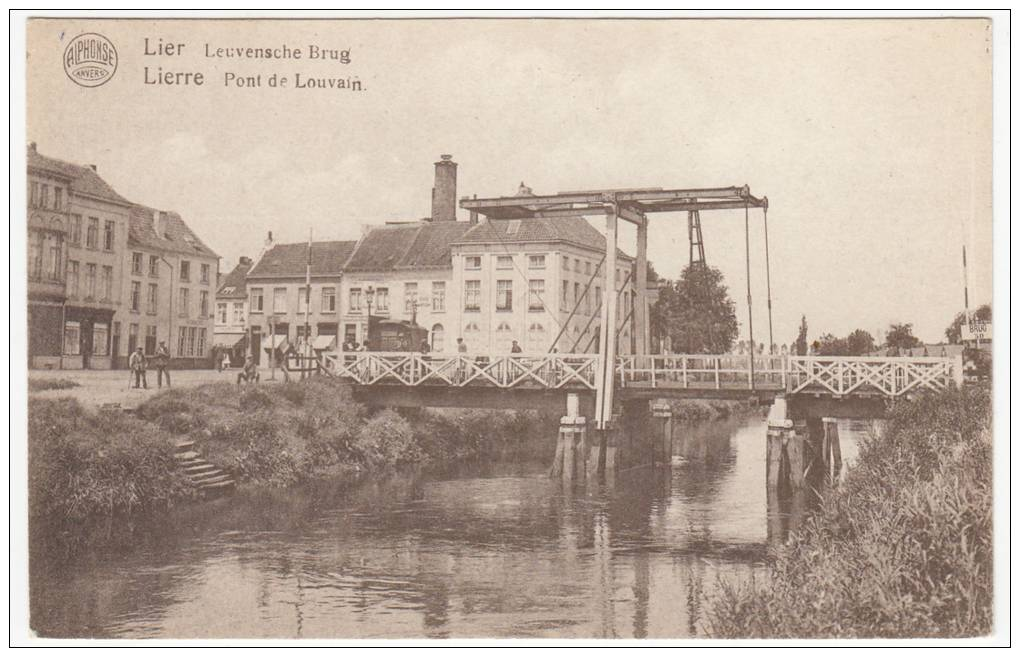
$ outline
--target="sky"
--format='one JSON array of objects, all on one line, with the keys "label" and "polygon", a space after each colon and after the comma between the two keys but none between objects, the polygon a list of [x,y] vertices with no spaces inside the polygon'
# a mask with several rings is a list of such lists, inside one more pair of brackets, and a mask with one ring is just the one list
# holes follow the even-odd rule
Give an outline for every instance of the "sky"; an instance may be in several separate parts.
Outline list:
[{"label": "sky", "polygon": [[[180,212],[200,237],[222,256],[221,272],[258,253],[269,230],[281,241],[352,239],[366,226],[429,216],[434,161],[449,153],[458,164],[458,195],[511,196],[522,181],[537,193],[632,187],[688,188],[749,185],[754,195],[769,197],[768,228],[775,344],[793,342],[802,314],[807,318],[810,338],[862,328],[876,335],[893,323],[909,322],[924,341],[937,342],[965,299],[961,246],[967,244],[971,307],[991,301],[992,275],[990,24],[982,20],[713,20],[129,21],[52,19],[29,21],[27,135],[43,154],[96,167],[122,196],[151,207]],[[742,338],[748,337],[743,210],[702,213],[706,260],[722,270],[737,308]],[[112,80],[97,88],[80,88],[63,73],[62,56],[68,40],[83,32],[99,32],[115,45],[120,60]],[[651,215],[649,257],[662,276],[677,277],[688,259],[686,213]],[[750,266],[755,340],[768,342],[763,221],[760,210],[750,212]],[[329,60],[245,60],[206,57],[206,47],[280,47],[285,44],[307,55],[310,46],[350,51],[350,64]],[[363,91],[266,87],[273,73],[293,83],[296,72],[303,77],[357,79]],[[202,72],[204,86],[145,84],[146,71]],[[174,56],[145,56],[145,39],[186,45]],[[224,85],[226,73],[261,77],[262,87],[240,88]],[[633,231],[625,225],[620,246],[633,252]]]}]

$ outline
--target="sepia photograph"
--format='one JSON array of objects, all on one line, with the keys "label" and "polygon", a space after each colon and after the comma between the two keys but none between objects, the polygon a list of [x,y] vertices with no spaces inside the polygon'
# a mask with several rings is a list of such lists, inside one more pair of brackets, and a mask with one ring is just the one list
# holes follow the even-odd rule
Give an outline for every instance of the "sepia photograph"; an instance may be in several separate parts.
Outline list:
[{"label": "sepia photograph", "polygon": [[879,14],[783,12],[55,12],[21,11],[11,19],[11,643],[77,640],[464,640],[979,639],[982,645],[1009,645],[1009,337],[1009,328],[1008,11]]}]

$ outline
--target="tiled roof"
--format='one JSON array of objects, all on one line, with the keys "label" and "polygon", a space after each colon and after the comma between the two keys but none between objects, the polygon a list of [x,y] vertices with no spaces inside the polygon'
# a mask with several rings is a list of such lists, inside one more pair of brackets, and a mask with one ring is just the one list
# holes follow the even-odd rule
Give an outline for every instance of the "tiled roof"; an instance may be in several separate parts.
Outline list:
[{"label": "tiled roof", "polygon": [[[477,243],[565,242],[604,251],[606,243],[605,237],[585,219],[581,217],[554,217],[546,218],[536,217],[516,220],[498,220],[488,219],[475,225],[462,236],[458,242],[462,244]],[[621,252],[627,259],[631,257]]]},{"label": "tiled roof", "polygon": [[352,271],[391,270],[399,265],[414,242],[419,232],[420,224],[410,225],[390,225],[374,228],[364,235],[346,266],[345,270]]},{"label": "tiled roof", "polygon": [[216,258],[220,257],[194,234],[180,215],[174,212],[165,212],[166,224],[166,235],[162,237],[157,234],[154,223],[156,209],[135,204],[130,207],[129,246],[142,246],[175,253]]},{"label": "tiled roof", "polygon": [[[305,276],[308,257],[308,242],[290,244],[278,244],[267,250],[260,260],[248,274],[248,278],[284,277]],[[311,273],[315,276],[338,276],[343,272],[344,267],[356,245],[356,241],[320,241],[312,243],[311,254]]]},{"label": "tiled roof", "polygon": [[126,204],[130,202],[118,194],[89,166],[78,165],[39,154],[31,145],[28,149],[27,163],[29,167],[62,175],[71,179],[71,188],[73,192],[84,194],[110,201]]},{"label": "tiled roof", "polygon": [[252,267],[251,262],[243,263],[239,262],[230,272],[222,278],[217,290],[217,298],[246,298],[246,276]]},{"label": "tiled roof", "polygon": [[449,221],[422,224],[417,235],[407,251],[396,267],[401,268],[418,268],[451,267],[451,244],[460,239],[462,235],[470,229],[471,224],[467,222]]}]

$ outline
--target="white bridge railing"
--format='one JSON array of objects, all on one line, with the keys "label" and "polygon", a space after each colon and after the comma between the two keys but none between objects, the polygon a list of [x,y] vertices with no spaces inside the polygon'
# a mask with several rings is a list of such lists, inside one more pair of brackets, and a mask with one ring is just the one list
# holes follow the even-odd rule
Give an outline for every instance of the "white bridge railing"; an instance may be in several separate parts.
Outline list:
[{"label": "white bridge railing", "polygon": [[[896,396],[923,389],[941,389],[963,381],[962,358],[802,356],[756,355],[752,366],[748,355],[629,355],[617,357],[615,369],[620,386],[704,390],[764,390],[821,393],[844,396],[856,393]],[[409,386],[427,385],[548,388],[595,390],[598,354],[429,354],[398,352],[340,352],[322,355],[321,366],[332,375],[350,379],[361,385],[394,384]]]}]

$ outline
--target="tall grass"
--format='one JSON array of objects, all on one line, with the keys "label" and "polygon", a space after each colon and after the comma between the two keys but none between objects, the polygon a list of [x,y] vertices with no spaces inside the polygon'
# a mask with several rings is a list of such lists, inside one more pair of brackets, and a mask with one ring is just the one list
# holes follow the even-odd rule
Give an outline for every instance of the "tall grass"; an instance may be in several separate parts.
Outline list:
[{"label": "tall grass", "polygon": [[707,634],[720,637],[962,637],[988,634],[992,625],[992,500],[990,394],[986,388],[976,387],[930,395],[894,406],[886,433],[865,439],[857,460],[843,483],[823,494],[821,507],[775,555],[770,582],[724,585],[709,607]]},{"label": "tall grass", "polygon": [[117,411],[89,412],[72,398],[53,399],[31,398],[29,402],[29,504],[32,518],[53,517],[68,520],[78,520],[98,514],[145,512],[164,508],[193,492],[190,483],[176,468],[170,438],[153,426]]}]

